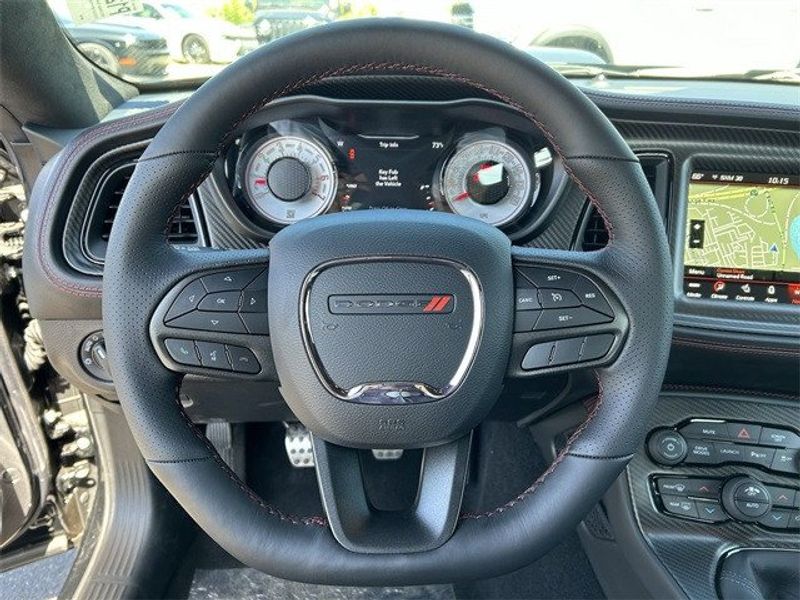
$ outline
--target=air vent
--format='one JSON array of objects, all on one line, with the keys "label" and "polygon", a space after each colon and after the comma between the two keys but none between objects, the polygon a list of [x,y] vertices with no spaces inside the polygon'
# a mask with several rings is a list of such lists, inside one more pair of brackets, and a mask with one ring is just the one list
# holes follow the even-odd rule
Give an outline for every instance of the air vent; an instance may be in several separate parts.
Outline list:
[{"label": "air vent", "polygon": [[[659,153],[639,153],[638,156],[646,178],[654,195],[660,213],[665,225],[670,192],[670,159],[668,155]],[[596,208],[592,207],[584,222],[581,247],[583,251],[592,251],[601,249],[607,245],[609,238],[605,223]]]},{"label": "air vent", "polygon": [[[84,229],[84,247],[89,258],[96,263],[102,263],[120,202],[134,170],[134,164],[126,163],[108,172],[102,179],[93,198],[90,216]],[[181,206],[171,222],[168,237],[170,243],[178,245],[197,245],[200,241],[200,234],[193,199],[187,199]]]}]

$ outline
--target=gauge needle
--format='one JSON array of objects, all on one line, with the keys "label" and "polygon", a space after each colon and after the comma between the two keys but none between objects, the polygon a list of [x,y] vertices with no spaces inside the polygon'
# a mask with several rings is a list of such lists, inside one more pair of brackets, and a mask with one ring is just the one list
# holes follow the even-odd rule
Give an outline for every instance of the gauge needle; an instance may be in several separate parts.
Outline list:
[{"label": "gauge needle", "polygon": [[484,186],[488,186],[495,185],[501,182],[504,168],[502,163],[498,163],[493,165],[483,167],[477,171],[476,175],[479,183]]},{"label": "gauge needle", "polygon": [[454,202],[455,201],[461,201],[466,199],[469,198],[469,192],[465,191],[453,197]]}]

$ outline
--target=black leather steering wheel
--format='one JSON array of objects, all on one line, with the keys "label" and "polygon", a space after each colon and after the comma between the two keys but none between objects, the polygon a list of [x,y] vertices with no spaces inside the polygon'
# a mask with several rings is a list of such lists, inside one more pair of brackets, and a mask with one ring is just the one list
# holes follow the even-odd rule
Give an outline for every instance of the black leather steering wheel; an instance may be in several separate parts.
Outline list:
[{"label": "black leather steering wheel", "polygon": [[[492,576],[523,567],[555,545],[598,501],[643,442],[648,414],[657,397],[668,358],[672,319],[671,271],[663,226],[636,157],[602,113],[568,81],[538,61],[502,42],[453,26],[389,19],[345,22],[317,28],[271,43],[236,62],[198,89],[161,129],[138,163],[119,209],[108,249],[104,280],[104,326],[116,388],[136,441],[153,472],[204,531],[241,562],[287,579],[345,585],[378,585],[447,582]],[[370,211],[322,216],[285,228],[273,238],[269,250],[184,252],[169,246],[165,233],[172,214],[203,180],[247,118],[270,102],[323,78],[373,74],[413,74],[444,78],[474,87],[517,109],[541,130],[569,175],[604,217],[611,239],[604,250],[587,253],[516,247],[497,229],[463,217],[419,211]],[[257,374],[229,373],[233,396],[237,379],[278,377],[287,404],[313,434],[319,484],[326,516],[287,515],[253,493],[224,463],[184,413],[176,397],[182,371],[221,376],[205,363],[181,369],[165,346],[166,339],[186,337],[168,326],[167,314],[201,276],[209,292],[223,279],[236,289],[268,290],[269,334],[192,332],[193,339],[250,348],[263,367]],[[579,364],[596,370],[599,394],[582,423],[545,473],[507,504],[477,515],[460,512],[471,432],[492,407],[508,372],[518,370],[518,352],[534,339],[580,338],[602,329],[615,339],[610,353]],[[547,288],[554,268],[601,291],[614,311],[607,324],[537,333],[515,333],[515,275]],[[388,514],[374,509],[365,497],[355,448],[425,448],[417,505],[406,511]],[[266,331],[266,314],[250,318],[255,331]],[[271,355],[278,373],[268,373]]]}]

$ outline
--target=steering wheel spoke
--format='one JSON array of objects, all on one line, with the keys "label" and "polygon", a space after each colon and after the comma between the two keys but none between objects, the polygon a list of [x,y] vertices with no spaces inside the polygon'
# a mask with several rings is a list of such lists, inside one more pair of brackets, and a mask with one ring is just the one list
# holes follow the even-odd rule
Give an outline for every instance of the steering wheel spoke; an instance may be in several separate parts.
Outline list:
[{"label": "steering wheel spoke", "polygon": [[201,251],[181,257],[183,277],[167,291],[155,311],[150,323],[150,335],[157,353],[166,367],[175,372],[242,378],[262,378],[274,375],[269,339],[267,300],[268,256],[267,251]]},{"label": "steering wheel spoke", "polygon": [[515,316],[511,356],[509,362],[509,375],[513,377],[526,377],[581,368],[606,366],[612,363],[624,345],[629,323],[625,309],[612,289],[613,275],[607,272],[597,253],[566,252],[516,247],[514,251]]},{"label": "steering wheel spoke", "polygon": [[318,437],[313,437],[313,443],[319,489],[333,536],[346,550],[367,554],[385,554],[423,552],[440,547],[451,537],[457,524],[467,477],[472,433],[454,441],[423,449],[417,494],[412,506],[404,510],[384,511],[375,508],[368,497],[361,461],[364,451],[331,444]]}]

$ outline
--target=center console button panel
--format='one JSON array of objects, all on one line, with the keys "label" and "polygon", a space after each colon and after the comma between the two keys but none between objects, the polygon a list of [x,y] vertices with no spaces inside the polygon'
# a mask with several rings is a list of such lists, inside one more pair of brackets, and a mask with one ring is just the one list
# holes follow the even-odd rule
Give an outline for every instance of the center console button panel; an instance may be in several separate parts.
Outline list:
[{"label": "center console button panel", "polygon": [[673,428],[660,429],[651,433],[650,439],[660,440],[666,436],[678,436],[686,446],[686,455],[677,462],[672,456],[664,453],[657,444],[649,443],[648,448],[651,458],[659,464],[670,465],[680,464],[709,466],[725,464],[744,464],[779,473],[800,475],[800,436],[792,430],[772,425],[716,420],[697,419]]},{"label": "center console button panel", "polygon": [[800,529],[800,491],[788,487],[764,484],[748,476],[737,476],[725,479],[715,478],[656,476],[652,479],[652,490],[656,505],[663,514],[711,523],[722,523],[731,520],[754,523],[773,530]]}]

